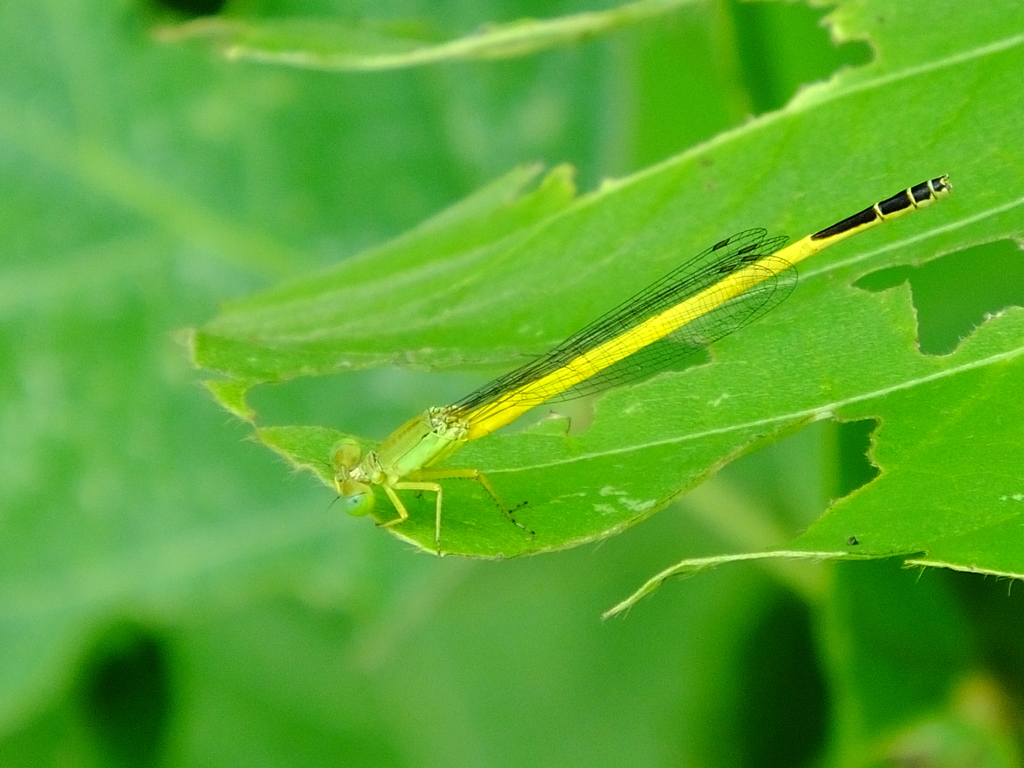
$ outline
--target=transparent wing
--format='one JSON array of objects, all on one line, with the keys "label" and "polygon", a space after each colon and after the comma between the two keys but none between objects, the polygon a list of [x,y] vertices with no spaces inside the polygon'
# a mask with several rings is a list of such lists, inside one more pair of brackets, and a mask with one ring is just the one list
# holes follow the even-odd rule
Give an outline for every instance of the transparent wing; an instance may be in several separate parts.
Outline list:
[{"label": "transparent wing", "polygon": [[764,269],[764,279],[734,298],[707,311],[663,338],[654,340],[631,355],[608,366],[589,378],[564,391],[555,382],[549,389],[541,388],[530,394],[536,403],[565,401],[644,379],[702,349],[767,312],[788,296],[796,282],[796,269],[771,255],[787,241],[785,237],[767,238],[765,229],[749,229],[721,241],[685,263],[534,360],[486,384],[452,406],[459,412],[475,411],[477,416],[487,412],[479,410],[503,395],[558,371],[584,353],[619,338],[645,321],[716,285],[727,274],[739,268]]},{"label": "transparent wing", "polygon": [[639,381],[668,368],[767,313],[789,296],[795,286],[797,277],[795,267],[782,266],[782,271],[765,270],[765,279],[733,299],[726,302],[693,320],[667,336],[657,340],[567,390],[545,399],[552,402],[560,402],[599,392],[609,388]]}]

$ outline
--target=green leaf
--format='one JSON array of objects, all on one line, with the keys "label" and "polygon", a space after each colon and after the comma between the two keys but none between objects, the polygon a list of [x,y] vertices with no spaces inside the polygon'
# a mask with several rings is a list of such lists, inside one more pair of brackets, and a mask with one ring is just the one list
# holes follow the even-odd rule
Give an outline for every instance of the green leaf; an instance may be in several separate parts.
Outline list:
[{"label": "green leaf", "polygon": [[[1024,63],[1024,12],[1015,7],[975,14],[952,4],[944,15],[889,8],[883,22],[863,8],[845,7],[837,20],[844,35],[872,35],[881,51],[876,63],[804,92],[795,103],[641,174],[609,183],[565,208],[562,192],[554,209],[534,202],[565,186],[561,170],[509,208],[537,212],[487,233],[456,221],[429,225],[454,247],[435,249],[416,233],[329,270],[233,305],[195,335],[195,363],[246,380],[277,381],[387,363],[431,369],[467,368],[467,363],[511,366],[551,345],[710,243],[751,224],[802,236],[903,187],[948,170],[957,191],[935,208],[844,243],[806,264],[796,295],[771,315],[714,347],[713,362],[608,394],[595,405],[593,423],[579,434],[546,427],[474,441],[449,459],[449,465],[483,470],[509,505],[527,504],[516,513],[533,537],[510,525],[473,483],[446,483],[443,551],[493,557],[561,548],[609,535],[651,515],[729,459],[813,419],[879,417],[881,478],[824,519],[843,535],[809,532],[799,548],[846,552],[848,537],[857,536],[859,557],[928,550],[935,539],[911,523],[933,517],[936,504],[949,511],[951,531],[969,532],[983,515],[1010,525],[1019,510],[1013,476],[988,491],[986,510],[977,508],[985,481],[958,482],[1019,461],[1021,448],[1005,427],[988,440],[963,440],[970,419],[1013,424],[1016,360],[1024,351],[1024,311],[1009,309],[980,326],[951,356],[929,356],[917,351],[912,303],[906,288],[870,294],[854,284],[880,267],[919,263],[981,243],[1021,235],[1024,154],[1014,132],[1021,109],[1015,73]],[[918,452],[913,434],[888,436],[888,419],[919,423],[937,396],[946,408],[929,421],[929,443],[960,466],[958,474],[923,474],[884,456]],[[841,509],[875,497],[876,518],[887,505],[915,500],[918,511],[902,513],[898,528],[917,531],[896,542],[875,522],[844,523]],[[428,549],[433,548],[432,499],[409,499],[412,520],[392,530]],[[998,563],[999,572],[1022,572],[1009,553]],[[298,451],[291,459],[306,467],[325,459]],[[945,32],[960,13],[963,32],[952,41]],[[379,502],[378,520],[391,520],[395,513]],[[968,421],[949,411],[956,402]]]},{"label": "green leaf", "polygon": [[389,25],[345,22],[331,19],[286,18],[255,21],[216,17],[203,18],[157,30],[156,38],[165,42],[199,40],[211,42],[225,58],[331,71],[375,71],[420,66],[448,61],[512,58],[564,46],[626,26],[668,14],[697,0],[642,0],[611,9],[543,20],[527,19],[501,24],[487,24],[477,31],[458,39],[439,41],[420,25],[394,23]]},{"label": "green leaf", "polygon": [[[728,562],[778,558],[795,560],[858,559],[921,554],[907,559],[907,565],[924,565],[1021,578],[1024,564],[1014,536],[1024,513],[1024,495],[1020,491],[1019,467],[1024,466],[1024,451],[1017,436],[1024,413],[1017,394],[1024,383],[1024,361],[1013,350],[1004,356],[980,353],[976,362],[935,377],[912,380],[892,391],[846,403],[837,412],[845,419],[877,417],[883,425],[875,434],[871,458],[881,471],[874,481],[833,504],[826,514],[795,540],[774,551],[685,560],[657,574],[606,614],[610,616],[627,609],[670,578]],[[1019,330],[1006,343],[1021,343]],[[968,350],[977,339],[969,339],[962,346]]]}]

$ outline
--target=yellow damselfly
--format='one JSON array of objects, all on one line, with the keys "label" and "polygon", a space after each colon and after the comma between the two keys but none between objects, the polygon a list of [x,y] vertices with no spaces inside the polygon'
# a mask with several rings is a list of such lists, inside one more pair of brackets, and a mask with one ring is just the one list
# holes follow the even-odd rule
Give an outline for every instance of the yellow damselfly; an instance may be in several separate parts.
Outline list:
[{"label": "yellow damselfly", "polygon": [[332,453],[336,489],[348,513],[365,516],[375,507],[374,485],[382,487],[398,514],[383,526],[398,525],[409,518],[398,491],[434,492],[435,496],[435,540],[440,553],[443,490],[438,480],[460,478],[476,480],[514,524],[522,528],[485,475],[478,470],[435,467],[467,442],[488,435],[544,402],[564,401],[642,379],[703,348],[769,311],[789,295],[796,282],[795,264],[848,237],[928,205],[951,191],[949,179],[944,175],[914,186],[783,248],[786,237],[768,237],[764,229],[745,230],[720,241],[536,359],[488,383],[453,405],[433,408],[407,422],[364,456],[355,440],[343,440]]}]

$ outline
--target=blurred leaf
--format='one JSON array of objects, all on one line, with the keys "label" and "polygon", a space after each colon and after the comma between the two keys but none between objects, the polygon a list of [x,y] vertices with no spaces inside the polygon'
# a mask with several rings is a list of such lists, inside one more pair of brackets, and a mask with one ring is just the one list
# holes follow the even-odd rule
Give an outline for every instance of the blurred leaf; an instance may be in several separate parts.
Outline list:
[{"label": "blurred leaf", "polygon": [[330,765],[341,757],[356,765],[538,765],[580,759],[591,765],[656,764],[668,755],[707,756],[703,764],[727,764],[736,757],[745,724],[738,716],[729,682],[763,661],[750,634],[778,600],[776,588],[752,572],[724,571],[709,578],[705,589],[682,592],[623,623],[602,624],[594,617],[625,582],[624,572],[640,572],[652,558],[667,557],[676,538],[700,539],[700,531],[683,518],[667,516],[632,541],[618,540],[601,551],[610,567],[594,571],[594,553],[581,550],[499,565],[451,558],[441,561],[413,558],[422,565],[417,575],[402,582],[391,599],[372,603],[356,615],[281,601],[242,610],[198,615],[184,627],[182,641],[183,673],[194,698],[172,752],[175,764],[196,765],[215,750],[223,765],[251,764],[257,755],[274,765]]},{"label": "blurred leaf", "polygon": [[352,23],[330,19],[271,19],[251,21],[220,17],[202,18],[157,30],[157,39],[166,42],[194,40],[211,41],[225,58],[333,71],[369,71],[412,67],[448,61],[518,57],[552,48],[565,46],[628,25],[669,14],[681,7],[701,0],[639,0],[616,8],[545,20],[525,19],[505,24],[486,24],[478,31],[458,39],[442,42],[424,37],[425,30],[414,25]]},{"label": "blurred leaf", "polygon": [[833,570],[834,579],[821,612],[820,647],[833,696],[834,717],[829,759],[823,764],[836,767],[917,764],[951,768],[968,765],[1007,768],[1020,764],[1008,702],[996,683],[977,668],[976,649],[964,614],[955,601],[943,574],[925,575],[898,570],[901,564],[892,561],[860,565],[842,564]]},{"label": "blurred leaf", "polygon": [[[205,397],[175,340],[175,330],[215,313],[216,303],[386,239],[484,182],[495,171],[545,155],[575,157],[589,177],[600,177],[597,110],[581,107],[599,91],[598,57],[583,52],[533,71],[508,63],[487,82],[477,114],[484,127],[470,149],[453,126],[450,106],[479,98],[482,92],[454,79],[438,83],[423,71],[379,74],[375,80],[237,67],[150,41],[145,4],[119,0],[74,0],[53,4],[0,4],[0,177],[4,189],[0,214],[0,606],[0,727],[6,737],[64,696],[94,632],[125,617],[163,625],[206,604],[242,604],[257,597],[306,591],[325,602],[341,600],[349,582],[378,577],[377,531],[339,519],[327,493],[288,477],[288,469],[256,445]],[[516,132],[519,96],[524,90],[544,103],[571,104],[529,137]],[[403,557],[388,565],[392,579],[413,566]],[[486,127],[511,122],[499,136]],[[580,80],[592,83],[592,91],[577,92]]]},{"label": "blurred leaf", "polygon": [[[978,15],[952,3],[941,15],[906,3],[879,16],[845,7],[837,17],[844,34],[871,34],[882,52],[877,63],[803,92],[795,104],[638,176],[608,184],[564,210],[515,219],[518,229],[497,226],[489,240],[479,231],[460,247],[460,222],[426,224],[433,233],[443,226],[451,249],[436,249],[416,233],[324,272],[234,304],[195,335],[195,362],[241,379],[272,381],[387,363],[428,368],[466,367],[467,362],[512,365],[554,343],[708,244],[752,223],[801,233],[813,231],[905,186],[950,170],[957,192],[935,208],[838,246],[807,266],[795,296],[770,316],[715,347],[715,362],[608,394],[597,405],[593,424],[581,434],[566,434],[550,427],[471,442],[448,462],[486,471],[508,504],[529,503],[516,515],[537,537],[513,528],[470,483],[447,483],[443,542],[444,551],[494,557],[570,546],[615,532],[652,514],[729,459],[764,440],[819,418],[881,419],[876,455],[883,476],[841,504],[796,544],[800,549],[874,557],[929,549],[936,541],[1014,522],[1024,508],[1012,500],[1020,490],[1009,467],[1022,465],[1021,443],[1012,438],[1017,359],[1024,351],[1024,312],[1013,308],[983,325],[949,357],[923,356],[915,346],[914,316],[906,289],[870,295],[852,286],[862,276],[885,265],[917,263],[979,243],[1020,235],[1024,161],[1014,127],[1022,105],[1015,73],[1024,60],[1024,12],[1015,5]],[[392,531],[429,549],[433,547],[432,499],[410,499],[412,519]],[[968,564],[1009,573],[1024,573],[1024,563],[996,547]],[[320,437],[302,447],[292,434],[296,465],[326,466]],[[547,188],[563,188],[560,171],[510,209],[528,206]],[[863,508],[873,497],[875,518],[846,519],[842,510]],[[948,552],[952,564],[986,552],[976,548]],[[963,13],[955,46],[947,36],[950,20]],[[942,471],[925,475],[899,455]],[[963,440],[974,421],[985,440]],[[379,520],[392,519],[393,511],[380,504]]]}]

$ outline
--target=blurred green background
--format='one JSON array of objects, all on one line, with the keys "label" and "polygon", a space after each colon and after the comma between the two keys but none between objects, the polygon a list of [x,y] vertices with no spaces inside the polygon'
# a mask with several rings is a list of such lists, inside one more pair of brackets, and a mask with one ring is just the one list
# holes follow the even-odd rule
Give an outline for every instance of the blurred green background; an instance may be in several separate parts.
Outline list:
[{"label": "blurred green background", "polygon": [[[900,570],[898,563],[727,567],[669,586],[621,619],[601,624],[599,615],[656,571],[681,558],[777,545],[875,473],[865,456],[875,422],[819,423],[736,462],[663,514],[599,545],[506,563],[431,558],[330,507],[333,495],[247,439],[249,431],[215,406],[190,369],[175,332],[213,317],[220,303],[388,240],[522,162],[573,163],[582,191],[657,162],[786,102],[801,86],[872,59],[868,43],[832,44],[818,10],[802,4],[710,1],[570,47],[504,61],[452,63],[392,72],[335,74],[226,63],[199,46],[157,44],[150,29],[218,9],[213,1],[172,8],[152,0],[53,0],[0,7],[0,766],[608,765],[612,766],[1019,765],[1023,599],[1005,583],[974,576]],[[877,273],[863,286],[874,291],[910,279],[925,352],[944,353],[986,313],[1020,300],[1020,255],[1011,245],[986,246],[987,273],[952,257],[919,268]],[[611,3],[240,0],[225,9],[236,16],[413,20],[453,37],[490,23],[599,10]],[[329,409],[346,429],[380,437],[420,408],[464,395],[466,377],[383,370],[345,376]],[[258,406],[288,412],[270,393]]]}]

